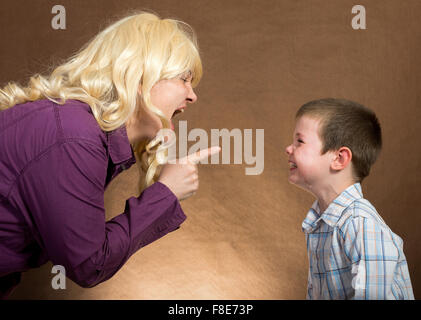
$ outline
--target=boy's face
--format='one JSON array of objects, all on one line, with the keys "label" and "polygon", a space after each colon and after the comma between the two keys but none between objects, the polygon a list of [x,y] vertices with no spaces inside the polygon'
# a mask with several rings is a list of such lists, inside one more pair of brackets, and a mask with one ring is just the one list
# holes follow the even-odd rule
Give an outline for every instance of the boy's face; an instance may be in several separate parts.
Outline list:
[{"label": "boy's face", "polygon": [[317,189],[324,185],[329,175],[332,157],[331,153],[327,152],[321,156],[322,146],[322,142],[319,136],[320,120],[307,116],[303,116],[297,120],[293,138],[293,143],[286,148],[286,153],[288,154],[289,170],[289,182],[309,191],[317,191]]}]

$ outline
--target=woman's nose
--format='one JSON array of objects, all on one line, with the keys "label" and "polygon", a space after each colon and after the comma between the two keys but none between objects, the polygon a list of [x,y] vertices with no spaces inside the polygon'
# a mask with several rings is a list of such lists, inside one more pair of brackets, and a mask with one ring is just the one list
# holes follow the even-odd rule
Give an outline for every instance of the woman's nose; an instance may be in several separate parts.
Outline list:
[{"label": "woman's nose", "polygon": [[189,92],[187,98],[187,100],[191,103],[195,103],[197,100],[197,96],[194,91],[192,87],[190,87]]}]

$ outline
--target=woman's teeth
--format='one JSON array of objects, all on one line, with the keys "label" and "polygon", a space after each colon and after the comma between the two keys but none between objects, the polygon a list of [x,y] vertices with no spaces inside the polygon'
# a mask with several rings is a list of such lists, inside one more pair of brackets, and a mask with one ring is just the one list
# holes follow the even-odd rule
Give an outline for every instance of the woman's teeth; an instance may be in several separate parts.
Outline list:
[{"label": "woman's teeth", "polygon": [[184,112],[184,109],[178,109],[174,111],[173,116],[173,117],[180,113]]}]

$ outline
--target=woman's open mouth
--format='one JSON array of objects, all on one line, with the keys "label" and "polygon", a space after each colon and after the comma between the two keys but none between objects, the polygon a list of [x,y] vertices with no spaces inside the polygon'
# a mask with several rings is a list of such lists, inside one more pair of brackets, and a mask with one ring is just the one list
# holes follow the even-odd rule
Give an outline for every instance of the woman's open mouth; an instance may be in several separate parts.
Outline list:
[{"label": "woman's open mouth", "polygon": [[171,129],[174,130],[174,125],[172,121],[173,118],[179,114],[184,112],[185,107],[182,107],[178,109],[174,111],[174,112],[170,120]]},{"label": "woman's open mouth", "polygon": [[173,118],[180,113],[184,112],[184,109],[178,109],[174,111],[172,118]]}]

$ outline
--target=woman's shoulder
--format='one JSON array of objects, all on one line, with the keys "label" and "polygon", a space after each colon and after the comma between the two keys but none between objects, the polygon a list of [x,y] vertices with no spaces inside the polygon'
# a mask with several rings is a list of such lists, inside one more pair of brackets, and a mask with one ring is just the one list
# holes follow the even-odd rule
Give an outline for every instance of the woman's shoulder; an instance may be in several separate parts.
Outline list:
[{"label": "woman's shoulder", "polygon": [[67,139],[85,139],[105,142],[106,138],[106,134],[101,129],[92,112],[91,108],[87,103],[77,100],[67,100],[63,105],[57,104],[55,110],[57,121],[64,138]]},{"label": "woman's shoulder", "polygon": [[90,107],[87,103],[77,100],[67,99],[64,104],[59,104],[47,99],[42,99],[40,100],[24,102],[2,111],[0,115],[2,119],[1,124],[1,129],[3,130],[9,127],[14,126],[36,127],[40,128],[44,127],[55,126],[69,129],[73,128],[80,129],[89,124],[92,129],[100,129],[93,115]]},{"label": "woman's shoulder", "polygon": [[0,168],[2,172],[3,182],[10,186],[23,169],[34,163],[44,155],[54,152],[60,148],[65,148],[81,154],[86,150],[96,154],[100,158],[104,158],[106,154],[107,144],[106,134],[100,128],[87,104],[80,101],[70,100],[61,105],[49,100],[38,100],[38,101],[22,103],[0,112],[0,153]]},{"label": "woman's shoulder", "polygon": [[0,132],[10,137],[7,141],[13,141],[11,137],[15,137],[22,142],[27,141],[31,148],[36,148],[35,152],[48,147],[60,141],[82,140],[101,147],[105,147],[107,143],[107,138],[106,134],[100,127],[94,116],[90,107],[87,103],[77,100],[67,99],[64,104],[59,104],[47,99],[40,100],[19,104],[0,113]]}]

